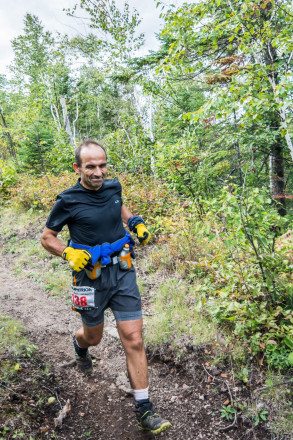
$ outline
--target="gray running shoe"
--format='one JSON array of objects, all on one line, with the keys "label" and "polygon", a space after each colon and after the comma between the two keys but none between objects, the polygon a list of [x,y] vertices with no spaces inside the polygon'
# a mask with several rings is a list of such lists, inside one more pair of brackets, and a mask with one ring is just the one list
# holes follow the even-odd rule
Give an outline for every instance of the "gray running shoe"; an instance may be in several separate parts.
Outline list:
[{"label": "gray running shoe", "polygon": [[167,420],[162,419],[159,414],[155,413],[151,410],[147,410],[138,420],[138,426],[139,430],[144,430],[149,431],[153,434],[158,434],[168,429],[172,426],[170,422]]}]

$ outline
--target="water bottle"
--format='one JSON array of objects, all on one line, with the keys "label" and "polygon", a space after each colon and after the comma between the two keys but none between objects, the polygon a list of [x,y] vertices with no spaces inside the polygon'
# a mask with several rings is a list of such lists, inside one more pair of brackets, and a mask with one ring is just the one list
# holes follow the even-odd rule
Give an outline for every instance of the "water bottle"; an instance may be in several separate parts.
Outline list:
[{"label": "water bottle", "polygon": [[130,248],[128,243],[125,243],[123,247],[119,254],[119,265],[122,270],[129,270],[131,267],[131,259]]},{"label": "water bottle", "polygon": [[92,270],[85,269],[87,276],[92,280],[94,280],[100,277],[101,273],[101,262],[99,261],[97,262],[96,262]]}]

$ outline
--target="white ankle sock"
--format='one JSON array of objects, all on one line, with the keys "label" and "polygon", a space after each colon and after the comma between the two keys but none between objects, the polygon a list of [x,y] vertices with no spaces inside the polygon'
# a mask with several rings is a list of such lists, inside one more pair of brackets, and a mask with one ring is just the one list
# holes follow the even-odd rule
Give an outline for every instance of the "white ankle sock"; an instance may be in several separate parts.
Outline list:
[{"label": "white ankle sock", "polygon": [[137,400],[141,400],[148,399],[148,387],[145,389],[137,390],[133,390],[134,398],[137,402]]}]

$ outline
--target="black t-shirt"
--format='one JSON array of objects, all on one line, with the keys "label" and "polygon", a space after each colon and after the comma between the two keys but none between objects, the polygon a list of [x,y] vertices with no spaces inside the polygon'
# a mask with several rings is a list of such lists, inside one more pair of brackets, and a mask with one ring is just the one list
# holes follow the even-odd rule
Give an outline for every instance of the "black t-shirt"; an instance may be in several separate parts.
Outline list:
[{"label": "black t-shirt", "polygon": [[122,197],[121,195],[122,191],[120,183],[116,180],[112,179],[106,179],[100,189],[96,191],[87,189],[82,186],[79,179],[75,185],[58,195],[56,201],[47,221],[46,226],[55,231],[60,232],[64,225],[68,225],[71,239],[78,244],[84,244],[90,246],[100,245],[106,242],[112,243],[124,237],[125,233],[121,216]]}]

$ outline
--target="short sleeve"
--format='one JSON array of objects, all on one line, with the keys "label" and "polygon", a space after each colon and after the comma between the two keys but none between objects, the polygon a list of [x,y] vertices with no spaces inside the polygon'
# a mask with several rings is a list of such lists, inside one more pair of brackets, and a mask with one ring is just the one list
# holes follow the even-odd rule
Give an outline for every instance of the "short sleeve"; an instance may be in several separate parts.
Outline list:
[{"label": "short sleeve", "polygon": [[62,229],[68,222],[70,218],[70,215],[68,211],[65,207],[64,201],[58,196],[56,201],[48,218],[46,224],[47,227],[59,233]]},{"label": "short sleeve", "polygon": [[120,182],[118,180],[117,182],[119,186],[120,194],[119,194],[121,198],[121,205],[123,205],[122,191],[122,187]]}]

